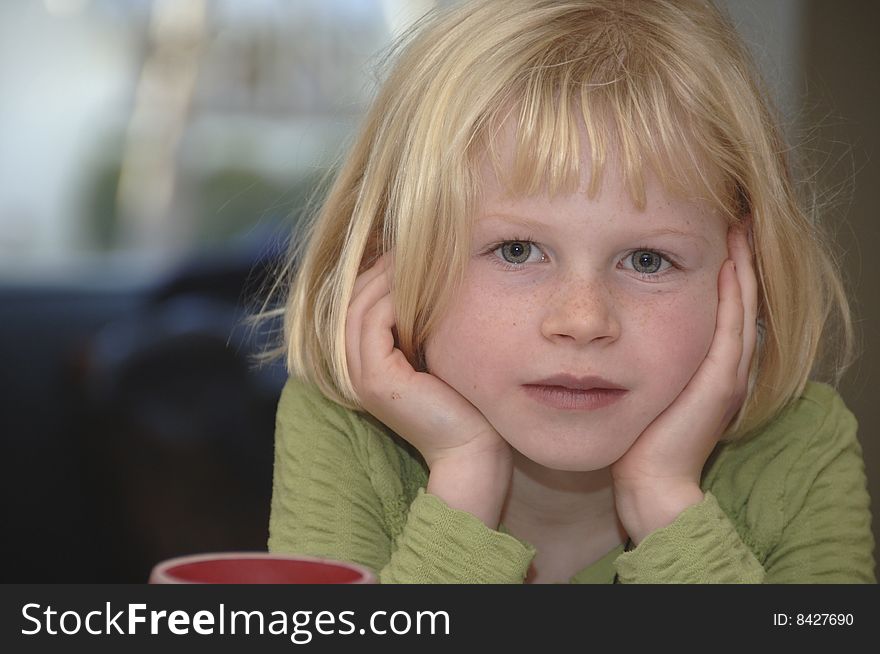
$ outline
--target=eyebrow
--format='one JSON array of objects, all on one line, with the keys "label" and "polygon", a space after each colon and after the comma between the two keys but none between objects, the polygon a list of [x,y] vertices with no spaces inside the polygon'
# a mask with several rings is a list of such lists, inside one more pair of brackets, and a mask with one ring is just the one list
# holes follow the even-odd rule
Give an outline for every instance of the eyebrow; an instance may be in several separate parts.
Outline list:
[{"label": "eyebrow", "polygon": [[[645,231],[639,231],[634,237],[649,237],[669,235],[676,236],[701,241],[709,245],[708,239],[701,234],[689,232],[673,227],[662,227]],[[490,214],[479,218],[477,222],[488,220],[500,221],[517,224],[527,228],[536,230],[545,229],[550,226],[539,221],[519,216],[504,214]]]}]

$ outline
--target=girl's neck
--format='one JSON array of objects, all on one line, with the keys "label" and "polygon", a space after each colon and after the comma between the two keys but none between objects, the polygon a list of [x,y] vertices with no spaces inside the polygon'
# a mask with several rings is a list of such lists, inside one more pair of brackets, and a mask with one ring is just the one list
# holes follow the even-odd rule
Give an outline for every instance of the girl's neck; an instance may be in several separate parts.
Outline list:
[{"label": "girl's neck", "polygon": [[612,477],[609,468],[583,472],[553,470],[542,466],[514,451],[514,469],[503,517],[549,526],[563,526],[609,518],[615,514]]},{"label": "girl's neck", "polygon": [[514,451],[514,469],[510,488],[500,520],[510,533],[534,546],[538,551],[526,582],[565,582],[575,573],[599,559],[627,539],[627,534],[619,520],[615,509],[612,480],[609,468],[586,472],[557,471],[541,467]]}]

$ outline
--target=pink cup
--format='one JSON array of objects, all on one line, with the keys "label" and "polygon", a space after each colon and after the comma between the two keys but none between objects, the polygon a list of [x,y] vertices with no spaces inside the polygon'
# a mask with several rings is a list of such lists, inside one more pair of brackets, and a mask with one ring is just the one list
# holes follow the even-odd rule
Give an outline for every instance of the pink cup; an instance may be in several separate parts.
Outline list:
[{"label": "pink cup", "polygon": [[264,552],[225,552],[201,554],[179,557],[163,561],[154,566],[149,577],[149,584],[368,584],[377,583],[374,571],[358,564],[336,560],[300,555],[287,555]]}]

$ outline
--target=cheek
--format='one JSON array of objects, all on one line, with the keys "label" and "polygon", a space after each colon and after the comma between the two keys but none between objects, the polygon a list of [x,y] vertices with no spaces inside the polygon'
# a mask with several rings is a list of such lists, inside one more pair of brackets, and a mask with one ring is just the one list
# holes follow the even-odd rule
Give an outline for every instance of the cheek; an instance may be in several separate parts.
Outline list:
[{"label": "cheek", "polygon": [[428,371],[442,379],[464,394],[470,395],[480,387],[486,392],[495,372],[503,373],[504,365],[510,366],[510,353],[522,350],[517,344],[518,336],[527,324],[526,310],[533,303],[489,290],[489,286],[473,278],[467,278],[463,289],[455,298],[427,341],[425,349],[425,355]]},{"label": "cheek", "polygon": [[717,294],[713,286],[693,293],[683,294],[675,298],[666,298],[656,306],[655,310],[645,315],[653,314],[653,319],[642,319],[640,329],[643,334],[653,333],[653,337],[644,339],[653,341],[650,349],[654,364],[653,369],[667,371],[662,377],[673,398],[685,386],[704,359],[713,340],[717,307]]},{"label": "cheek", "polygon": [[463,365],[484,351],[487,340],[487,333],[492,329],[491,313],[471,285],[467,285],[453,300],[428,339],[425,348],[425,355],[428,371],[458,388],[469,373],[472,366]]}]

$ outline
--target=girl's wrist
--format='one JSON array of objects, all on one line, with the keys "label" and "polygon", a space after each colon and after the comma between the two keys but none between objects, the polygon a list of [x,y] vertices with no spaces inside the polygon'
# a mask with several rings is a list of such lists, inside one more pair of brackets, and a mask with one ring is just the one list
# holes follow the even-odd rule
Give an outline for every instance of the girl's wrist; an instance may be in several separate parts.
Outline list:
[{"label": "girl's wrist", "polygon": [[671,524],[686,509],[703,501],[704,493],[697,484],[686,484],[666,487],[656,486],[634,489],[615,486],[614,490],[616,511],[623,526],[635,545],[639,545],[648,535]]},{"label": "girl's wrist", "polygon": [[434,462],[430,467],[430,472],[426,491],[442,500],[451,508],[464,511],[473,515],[479,519],[491,529],[498,529],[502,509],[508,491],[512,473],[512,457],[503,455],[496,457],[447,457]]}]

